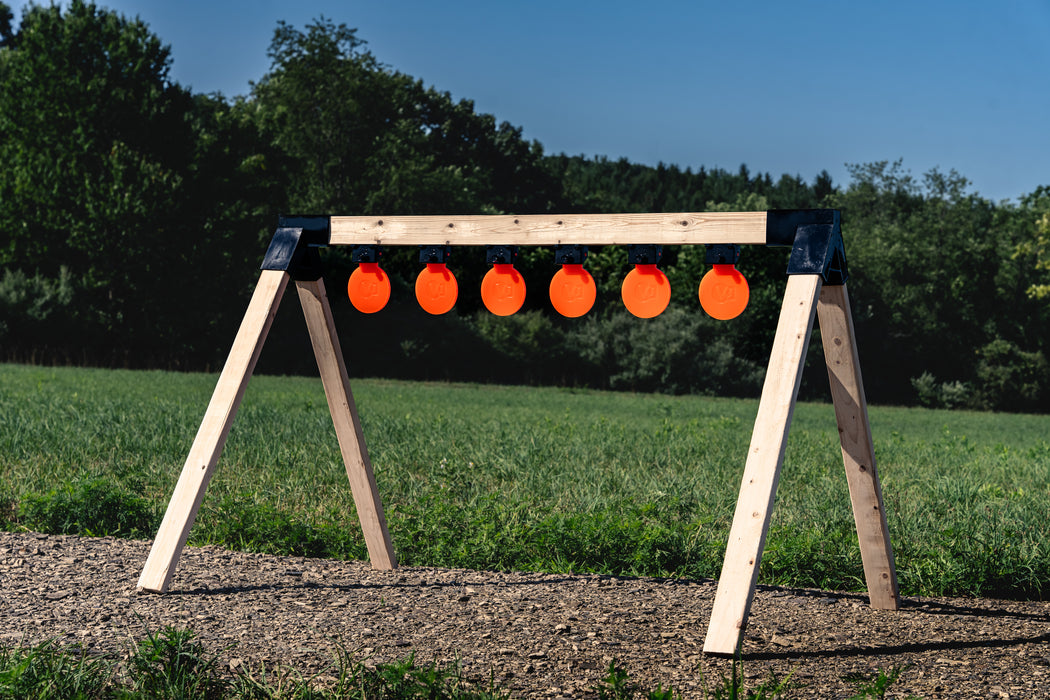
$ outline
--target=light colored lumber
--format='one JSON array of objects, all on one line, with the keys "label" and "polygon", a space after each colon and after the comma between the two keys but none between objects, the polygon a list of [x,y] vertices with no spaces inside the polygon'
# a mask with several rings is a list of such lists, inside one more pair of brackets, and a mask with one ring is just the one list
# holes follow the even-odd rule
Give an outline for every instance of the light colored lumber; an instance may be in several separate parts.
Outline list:
[{"label": "light colored lumber", "polygon": [[178,481],[138,583],[138,590],[162,593],[167,590],[220,455],[224,447],[231,426],[290,277],[286,272],[268,270],[262,272]]},{"label": "light colored lumber", "polygon": [[562,244],[604,245],[609,244],[749,244],[764,245],[766,241],[766,212],[713,212],[707,213],[618,214],[429,216],[332,216],[330,245],[372,244],[391,245],[485,245],[492,244],[550,246]]},{"label": "light colored lumber", "polygon": [[788,280],[740,489],[704,647],[704,653],[732,655],[736,652],[746,627],[785,453],[787,439],[815,314],[815,307],[821,284],[820,275],[791,275]]},{"label": "light colored lumber", "polygon": [[367,451],[361,425],[352,394],[348,376],[323,281],[319,279],[314,281],[297,281],[296,283],[338,441],[373,568],[387,570],[396,568],[397,562],[387,525],[372,466]]},{"label": "light colored lumber", "polygon": [[847,480],[857,529],[862,560],[871,606],[877,609],[895,610],[900,607],[899,591],[893,554],[877,469],[852,317],[845,285],[823,287],[818,305],[818,319],[829,377]]}]

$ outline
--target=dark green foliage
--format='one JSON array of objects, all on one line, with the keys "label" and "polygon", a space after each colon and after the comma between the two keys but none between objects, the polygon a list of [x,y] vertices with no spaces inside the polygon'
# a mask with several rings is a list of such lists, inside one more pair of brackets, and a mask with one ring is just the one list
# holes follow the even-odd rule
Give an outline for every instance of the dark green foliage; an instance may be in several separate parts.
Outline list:
[{"label": "dark green foliage", "polygon": [[75,700],[96,700],[100,698],[115,697],[110,685],[115,674],[112,666],[107,660],[89,655],[85,650],[77,648],[63,648],[50,641],[28,649],[22,648],[0,647],[0,700],[24,700],[28,698]]},{"label": "dark green foliage", "polygon": [[246,495],[238,498],[227,497],[215,506],[215,512],[207,512],[202,516],[212,523],[205,535],[209,540],[245,551],[261,551],[283,555],[329,558],[367,559],[367,551],[359,530],[341,527],[341,523],[333,523],[318,519],[310,521],[278,508],[271,504]]},{"label": "dark green foliage", "polygon": [[852,166],[853,181],[846,191],[830,196],[829,204],[841,209],[851,275],[849,282],[865,376],[878,378],[868,382],[869,400],[908,403],[916,399],[935,406],[1045,411],[1050,405],[1050,378],[1045,369],[1044,349],[1050,341],[1045,325],[1048,306],[1027,292],[1034,282],[1035,266],[1021,254],[1039,210],[1030,202],[1020,207],[994,204],[966,190],[970,183],[958,173],[933,170],[918,181],[897,162]]},{"label": "dark green foliage", "polygon": [[978,363],[976,370],[977,383],[980,388],[980,402],[987,406],[1022,411],[1030,411],[1040,407],[1042,398],[1050,385],[1050,370],[1042,349],[1035,352],[1025,352],[1015,344],[1002,338],[997,338],[977,350]]},{"label": "dark green foliage", "polygon": [[78,326],[72,307],[74,289],[68,267],[61,266],[55,278],[49,278],[37,273],[30,277],[21,270],[4,269],[0,281],[0,340],[31,339],[32,347],[29,353],[31,359],[47,359],[52,349],[62,348],[68,341],[68,335]]},{"label": "dark green foliage", "polygon": [[760,365],[736,356],[732,341],[720,336],[717,323],[699,313],[673,307],[653,319],[642,322],[621,309],[597,318],[588,319],[575,328],[569,339],[570,347],[577,351],[589,370],[592,382],[618,390],[651,392],[738,395],[755,394],[761,385],[762,370]]},{"label": "dark green foliage", "polygon": [[14,36],[12,23],[14,15],[11,9],[6,3],[0,2],[0,48],[9,45],[13,42]]},{"label": "dark green foliage", "polygon": [[[79,0],[67,7],[27,5],[17,35],[0,53],[0,200],[0,266],[8,290],[22,280],[36,281],[25,289],[50,301],[26,300],[29,310],[7,300],[0,308],[0,340],[8,358],[140,366],[212,363],[224,342],[215,336],[231,306],[239,307],[244,281],[251,279],[265,211],[244,201],[259,191],[254,131],[249,139],[224,101],[194,95],[169,81],[170,52],[145,25]],[[31,311],[54,303],[59,298],[61,308],[44,322]]]},{"label": "dark green foliage", "polygon": [[46,493],[29,493],[22,497],[18,509],[17,524],[23,527],[51,533],[97,536],[116,535],[133,538],[151,536],[159,525],[160,518],[153,503],[120,489],[107,480],[99,478],[75,483]]},{"label": "dark green foliage", "polygon": [[177,700],[216,700],[227,696],[229,681],[221,676],[218,654],[207,650],[192,631],[169,626],[155,634],[147,630],[147,637],[138,644],[129,661],[134,692],[137,697]]}]

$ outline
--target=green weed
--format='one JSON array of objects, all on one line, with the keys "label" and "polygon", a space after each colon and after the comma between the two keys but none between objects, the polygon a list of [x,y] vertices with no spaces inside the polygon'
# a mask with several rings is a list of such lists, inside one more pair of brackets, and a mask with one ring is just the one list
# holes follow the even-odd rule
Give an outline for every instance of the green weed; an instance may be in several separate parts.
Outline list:
[{"label": "green weed", "polygon": [[132,538],[150,537],[159,525],[160,517],[154,504],[142,498],[129,493],[102,478],[95,478],[85,481],[68,484],[44,493],[25,493],[18,506],[17,522],[23,527],[49,533],[97,536],[117,535]]},{"label": "green weed", "polygon": [[230,683],[220,675],[219,657],[214,653],[207,651],[192,631],[168,626],[156,634],[148,632],[145,640],[139,642],[130,659],[130,685],[138,697],[163,698],[171,700],[216,699],[225,697]]},{"label": "green weed", "polygon": [[785,693],[795,686],[790,681],[790,677],[780,680],[772,671],[768,680],[760,682],[753,688],[747,688],[744,677],[742,660],[738,656],[734,656],[730,669],[730,676],[722,678],[720,684],[708,689],[704,678],[704,694],[712,700],[782,700],[788,697]]},{"label": "green weed", "polygon": [[[849,675],[844,678],[853,685],[857,692],[849,700],[882,700],[892,685],[898,680],[904,669],[900,667],[895,667],[888,671],[880,669],[872,675],[856,674]],[[913,699],[917,696],[908,695],[908,700]]]},{"label": "green weed", "polygon": [[90,656],[81,649],[60,648],[53,643],[49,642],[31,648],[0,648],[0,699],[23,700],[27,698],[59,698],[77,700],[88,700],[108,696],[114,670],[110,662],[104,659]]},{"label": "green weed", "polygon": [[681,697],[679,693],[672,688],[665,689],[659,684],[656,689],[645,690],[638,684],[632,681],[627,672],[612,660],[609,664],[605,678],[593,690],[597,696],[598,700],[632,700],[637,697],[641,697],[647,700],[675,700]]},{"label": "green weed", "polygon": [[488,684],[473,683],[463,676],[458,666],[418,665],[413,657],[390,663],[367,665],[338,646],[331,667],[311,678],[303,678],[293,669],[283,667],[269,672],[265,667],[226,672],[220,664],[220,656],[203,645],[190,630],[167,627],[158,633],[147,632],[147,637],[134,645],[125,666],[110,658],[89,656],[81,647],[61,647],[49,642],[30,648],[0,648],[0,699],[125,700],[151,699],[178,700],[334,700],[340,698],[455,700],[504,700],[510,694],[496,687],[491,678]]}]

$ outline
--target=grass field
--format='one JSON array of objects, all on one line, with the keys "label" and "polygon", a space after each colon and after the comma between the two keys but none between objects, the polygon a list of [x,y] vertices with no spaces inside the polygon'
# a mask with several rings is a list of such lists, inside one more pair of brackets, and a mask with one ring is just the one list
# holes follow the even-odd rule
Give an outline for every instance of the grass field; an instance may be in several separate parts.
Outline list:
[{"label": "grass field", "polygon": [[[623,394],[574,390],[353,380],[353,386],[396,549],[402,563],[413,565],[698,577],[718,576],[758,400]],[[216,376],[0,365],[0,526],[56,532],[150,538],[155,532],[213,389]],[[968,594],[1039,598],[1050,592],[1050,438],[1048,417],[872,407],[871,420],[902,592],[911,595]],[[252,380],[191,536],[191,543],[216,543],[247,550],[362,559],[367,556],[319,379],[259,376]],[[865,589],[831,405],[800,404],[795,416],[759,580],[773,584],[861,590]]]}]

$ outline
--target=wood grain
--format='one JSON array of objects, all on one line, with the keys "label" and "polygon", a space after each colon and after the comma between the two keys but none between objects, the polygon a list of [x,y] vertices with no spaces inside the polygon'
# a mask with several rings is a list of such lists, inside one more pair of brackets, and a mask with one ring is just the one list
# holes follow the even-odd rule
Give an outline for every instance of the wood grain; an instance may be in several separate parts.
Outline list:
[{"label": "wood grain", "polygon": [[548,246],[563,244],[605,245],[610,244],[747,244],[764,245],[766,241],[766,212],[714,212],[696,213],[573,215],[383,216],[332,216],[330,245],[372,244],[393,245],[475,245],[498,244]]},{"label": "wood grain", "polygon": [[323,281],[319,279],[315,281],[297,281],[296,283],[338,441],[373,568],[388,570],[396,568],[397,562],[386,521],[371,462],[367,451],[360,421],[351,390],[348,375]]},{"label": "wood grain", "polygon": [[789,276],[748,454],[704,647],[705,654],[733,655],[742,639],[752,602],[788,436],[815,314],[815,307],[821,284],[820,275],[795,275]]},{"label": "wood grain", "polygon": [[184,466],[138,582],[138,590],[162,593],[167,590],[230,430],[231,426],[287,285],[289,275],[283,271],[266,270],[262,272]]},{"label": "wood grain", "polygon": [[893,553],[878,475],[853,323],[847,291],[845,285],[823,287],[818,305],[818,318],[835,411],[844,463],[870,602],[872,608],[894,610],[900,608],[900,597]]}]

